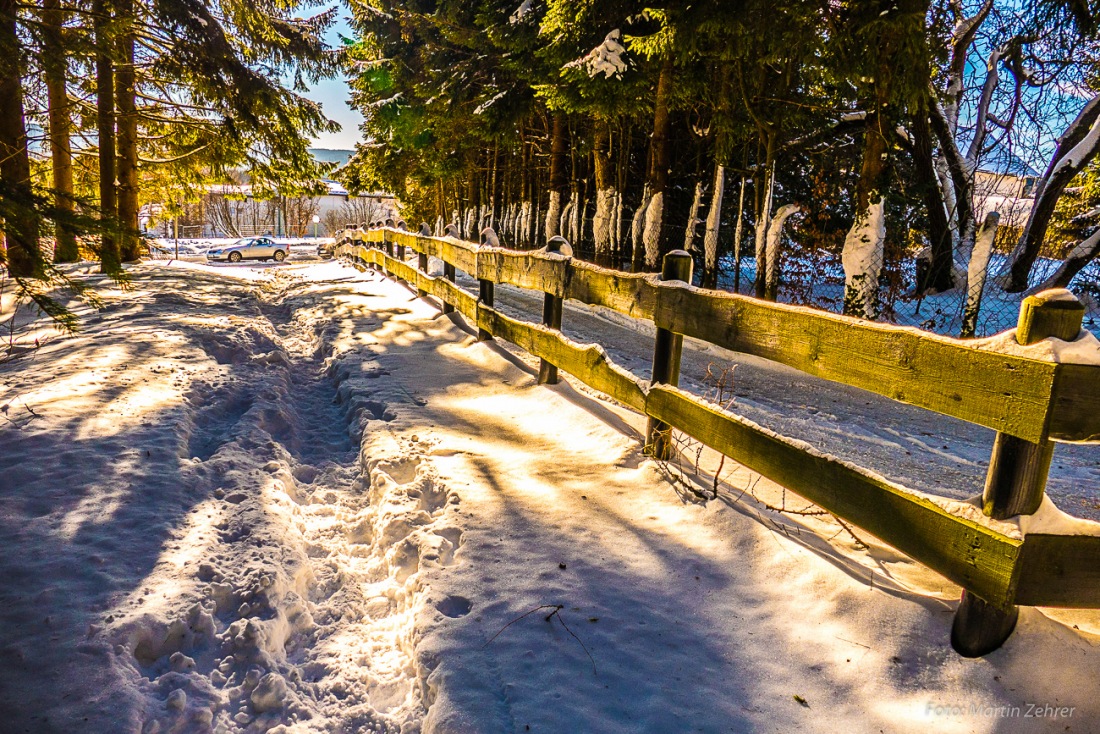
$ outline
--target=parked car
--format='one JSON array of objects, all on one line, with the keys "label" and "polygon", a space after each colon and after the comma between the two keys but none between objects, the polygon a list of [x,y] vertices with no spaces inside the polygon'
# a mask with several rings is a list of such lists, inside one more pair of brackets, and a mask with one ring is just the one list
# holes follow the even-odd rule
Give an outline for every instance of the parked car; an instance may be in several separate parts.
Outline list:
[{"label": "parked car", "polygon": [[288,250],[285,246],[276,244],[271,238],[264,236],[259,237],[243,238],[228,246],[214,248],[207,251],[206,255],[208,261],[220,261],[236,263],[248,259],[261,261],[271,259],[281,263],[285,258]]},{"label": "parked car", "polygon": [[336,241],[325,241],[318,244],[317,251],[318,256],[323,259],[328,259],[334,257],[334,252],[337,245]]}]

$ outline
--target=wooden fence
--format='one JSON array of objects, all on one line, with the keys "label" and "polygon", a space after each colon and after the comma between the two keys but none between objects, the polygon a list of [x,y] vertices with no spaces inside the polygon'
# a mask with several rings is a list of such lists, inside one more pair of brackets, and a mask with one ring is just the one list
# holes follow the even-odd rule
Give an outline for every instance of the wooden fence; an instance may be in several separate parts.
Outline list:
[{"label": "wooden fence", "polygon": [[[346,229],[335,252],[381,270],[442,301],[444,311],[458,310],[477,326],[481,338],[500,337],[541,358],[540,383],[556,382],[558,368],[650,418],[647,451],[668,456],[668,427],[676,429],[859,527],[964,588],[952,631],[952,644],[962,655],[981,656],[999,647],[1014,629],[1019,605],[1100,608],[1100,535],[1023,534],[1011,517],[1035,512],[1042,500],[1054,441],[1100,441],[1100,366],[1063,364],[979,349],[966,341],[690,286],[691,256],[670,252],[662,274],[627,274],[572,259],[559,237],[541,251],[515,251],[388,229]],[[685,335],[996,430],[981,515],[951,502],[939,502],[759,426],[700,397],[677,389],[680,346]],[[610,361],[601,346],[577,344],[560,333],[562,299],[573,299],[653,322],[658,327],[651,385]],[[1080,329],[1083,306],[1063,293],[1061,298],[1042,294],[1025,300],[1016,339],[1026,345],[1050,336],[1073,339]],[[544,323],[534,324],[506,316],[492,307],[496,282],[545,293]],[[480,281],[477,296],[454,284],[456,268]],[[445,263],[444,276],[428,275],[428,256]],[[406,260],[408,249],[419,255],[414,263]]]}]

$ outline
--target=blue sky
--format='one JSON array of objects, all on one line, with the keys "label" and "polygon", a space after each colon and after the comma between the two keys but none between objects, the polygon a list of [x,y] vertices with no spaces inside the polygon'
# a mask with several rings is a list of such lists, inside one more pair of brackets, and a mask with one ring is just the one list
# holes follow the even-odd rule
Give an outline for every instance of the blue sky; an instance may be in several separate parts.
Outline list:
[{"label": "blue sky", "polygon": [[[313,86],[304,96],[321,104],[326,115],[340,124],[343,128],[340,132],[323,135],[313,140],[314,147],[336,149],[352,149],[360,139],[359,125],[363,120],[362,114],[348,107],[349,89],[346,79],[339,78],[324,81]],[[327,34],[326,39],[330,46],[336,47],[340,45],[340,35],[351,36],[351,31],[348,21],[349,12],[345,3],[341,2],[337,21]]]}]

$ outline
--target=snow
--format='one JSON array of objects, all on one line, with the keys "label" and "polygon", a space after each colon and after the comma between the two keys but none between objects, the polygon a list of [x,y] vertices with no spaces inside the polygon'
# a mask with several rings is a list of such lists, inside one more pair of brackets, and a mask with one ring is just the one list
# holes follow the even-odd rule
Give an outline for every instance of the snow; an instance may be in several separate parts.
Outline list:
[{"label": "snow", "polygon": [[644,227],[642,234],[645,256],[645,262],[649,270],[660,269],[659,256],[659,242],[663,219],[663,192],[657,192],[650,199],[644,210]]},{"label": "snow", "polygon": [[497,102],[505,97],[508,91],[509,90],[503,90],[498,93],[478,106],[474,111],[474,115],[481,115]]},{"label": "snow", "polygon": [[[827,517],[783,517],[754,498],[799,509],[805,503],[727,461],[717,499],[702,501],[717,457],[661,466],[641,455],[645,419],[573,384],[537,386],[534,361],[495,342],[476,342],[475,328],[399,284],[331,261],[227,268],[175,262],[135,265],[126,292],[82,265],[70,269],[103,299],[98,309],[74,301],[85,328],[0,364],[0,515],[7,551],[0,561],[0,708],[11,731],[262,732],[750,731],[963,732],[1087,730],[1100,714],[1100,617],[1095,612],[1022,610],[1018,630],[1003,649],[981,660],[961,660],[946,643],[958,588],[868,537],[866,551]],[[767,417],[769,400],[803,400],[792,372],[749,360],[738,366],[736,410]],[[603,332],[612,358],[629,363],[631,339],[652,349],[642,331],[621,330],[594,309],[567,304],[566,328]],[[821,405],[828,425],[855,424],[834,399],[854,394],[814,383],[815,401],[789,413],[790,426],[810,421],[809,405]],[[722,358],[689,343],[682,371],[692,387],[700,366]],[[1072,715],[1025,719],[1028,704],[1073,707]],[[514,289],[500,287],[498,304],[517,303]],[[20,338],[46,327],[21,321]],[[964,445],[974,431],[945,439]]]},{"label": "snow", "polygon": [[885,233],[884,198],[870,203],[865,213],[853,225],[846,236],[842,254],[842,262],[845,275],[845,303],[854,304],[853,312],[863,314],[873,319],[877,312],[877,300],[878,278],[883,261],[883,245]]},{"label": "snow", "polygon": [[972,341],[970,344],[980,349],[1044,361],[1067,364],[1100,365],[1100,339],[1090,332],[1082,330],[1074,341],[1065,341],[1054,337],[1050,337],[1026,346],[1020,345],[1016,339],[1016,328],[991,337]]},{"label": "snow", "polygon": [[509,18],[509,24],[514,25],[521,23],[530,12],[532,8],[532,0],[523,0],[523,1],[512,14]]},{"label": "snow", "polygon": [[1048,178],[1052,179],[1064,169],[1069,168],[1073,169],[1078,167],[1091,156],[1100,143],[1100,119],[1096,119],[1085,136],[1055,164]]},{"label": "snow", "polygon": [[591,78],[603,73],[605,80],[614,77],[618,79],[628,67],[622,56],[627,52],[620,42],[620,29],[610,31],[601,43],[584,56],[566,64],[564,68],[580,68],[585,69]]}]

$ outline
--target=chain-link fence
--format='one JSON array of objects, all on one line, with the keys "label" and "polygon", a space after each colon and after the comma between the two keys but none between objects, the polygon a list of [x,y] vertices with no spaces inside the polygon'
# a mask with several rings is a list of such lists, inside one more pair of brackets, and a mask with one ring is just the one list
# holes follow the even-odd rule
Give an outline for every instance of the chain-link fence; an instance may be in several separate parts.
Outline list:
[{"label": "chain-link fence", "polygon": [[[915,247],[897,247],[887,243],[871,270],[878,273],[873,310],[877,321],[913,327],[944,335],[957,337],[965,334],[964,323],[967,314],[969,258],[956,257],[953,270],[954,281],[963,285],[939,293],[919,292],[917,286],[922,253]],[[779,249],[777,301],[842,313],[845,293],[845,275],[840,248],[806,249],[786,240]],[[998,247],[990,255],[980,299],[975,290],[976,314],[971,303],[974,337],[988,336],[1016,326],[1021,302],[1026,293],[1006,293],[998,277],[1008,264],[1008,254]],[[740,259],[734,257],[732,251],[732,226],[722,226],[717,279],[718,289],[755,296],[757,273],[753,229],[744,227]],[[1070,281],[1069,288],[1086,306],[1085,328],[1100,335],[1100,263],[1090,262]],[[596,261],[592,217],[578,221],[576,241],[572,241],[575,256],[588,261]],[[633,261],[629,224],[627,220],[612,256],[615,266],[630,271]],[[1029,289],[1044,283],[1062,264],[1059,260],[1039,258],[1030,272]],[[692,252],[696,259],[695,282],[702,285],[704,268],[702,225],[693,241]],[[679,245],[686,240],[686,227],[666,222],[661,230],[664,240]],[[496,228],[503,246],[523,247],[505,228]],[[546,241],[540,232],[535,238],[535,244]]]}]

